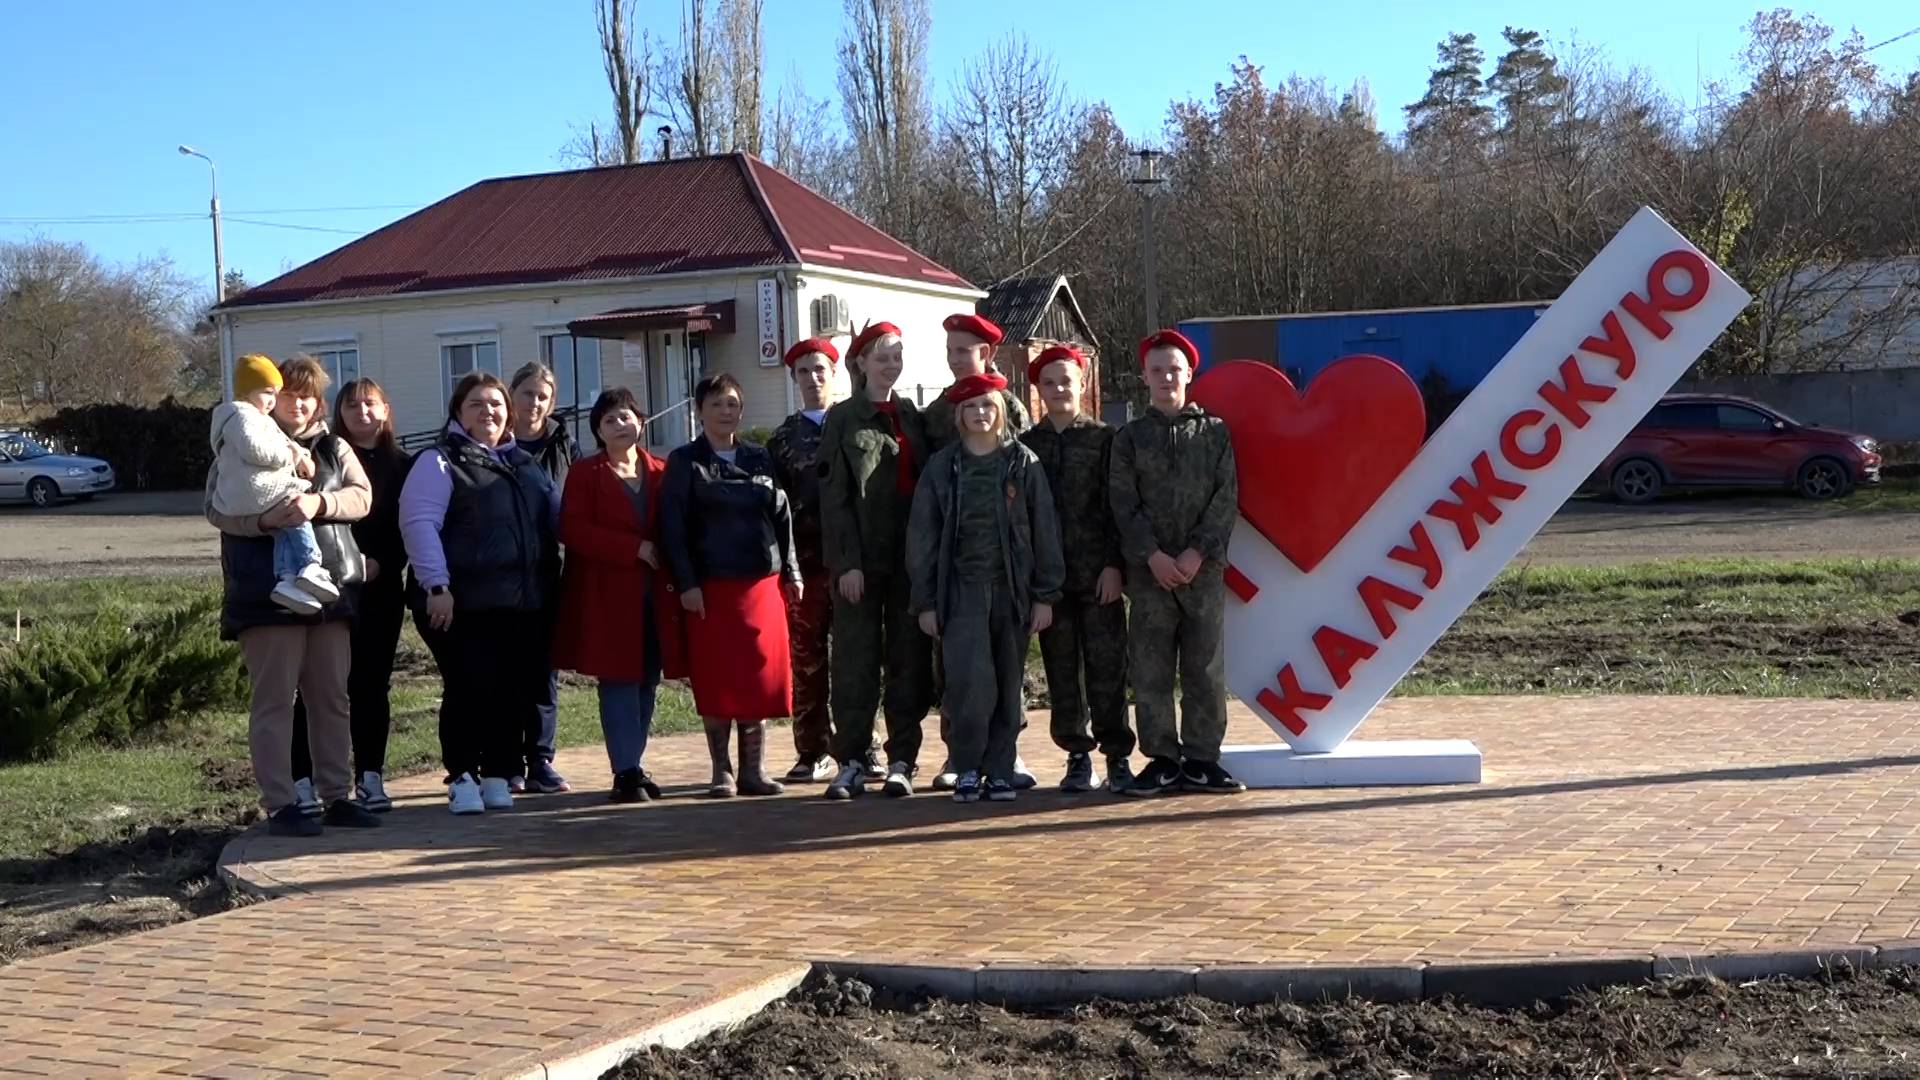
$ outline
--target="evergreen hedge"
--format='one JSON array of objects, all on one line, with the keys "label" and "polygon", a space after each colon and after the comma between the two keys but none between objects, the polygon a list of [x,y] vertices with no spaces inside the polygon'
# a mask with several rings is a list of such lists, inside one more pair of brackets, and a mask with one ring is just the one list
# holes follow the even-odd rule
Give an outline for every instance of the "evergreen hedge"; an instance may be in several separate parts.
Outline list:
[{"label": "evergreen hedge", "polygon": [[207,709],[245,705],[249,686],[237,648],[218,638],[218,594],[167,610],[132,626],[107,614],[85,623],[37,628],[21,643],[0,648],[0,763],[46,759],[67,747],[84,743],[121,744],[168,721]]},{"label": "evergreen hedge", "polygon": [[191,490],[203,487],[212,456],[209,442],[210,408],[186,406],[169,397],[156,406],[97,404],[66,408],[32,426],[37,433],[70,452],[101,458],[112,464],[120,490]]}]

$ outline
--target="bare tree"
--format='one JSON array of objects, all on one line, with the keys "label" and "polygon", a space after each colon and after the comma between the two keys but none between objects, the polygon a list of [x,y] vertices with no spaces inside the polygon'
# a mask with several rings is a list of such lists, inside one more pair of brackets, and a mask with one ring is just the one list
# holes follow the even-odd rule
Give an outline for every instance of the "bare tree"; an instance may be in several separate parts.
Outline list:
[{"label": "bare tree", "polygon": [[721,27],[720,73],[729,101],[727,110],[730,130],[725,148],[759,156],[763,155],[763,46],[761,20],[764,0],[721,0],[719,12]]},{"label": "bare tree", "polygon": [[125,268],[103,265],[79,244],[40,239],[17,243],[0,243],[0,392],[23,412],[36,406],[50,408],[97,402],[150,404],[173,390],[183,362],[184,318],[189,288],[165,259],[145,260]]},{"label": "bare tree", "polygon": [[856,169],[856,205],[875,225],[911,242],[918,239],[922,201],[917,188],[924,175],[929,149],[926,134],[931,127],[926,85],[931,16],[928,0],[844,0],[847,23],[842,35],[839,87]]},{"label": "bare tree", "polygon": [[808,95],[798,70],[794,69],[776,95],[768,114],[766,126],[766,152],[772,165],[837,202],[849,204],[853,201],[851,172],[845,145],[833,129],[826,103],[813,99]]},{"label": "bare tree", "polygon": [[651,39],[643,29],[636,33],[635,0],[594,0],[600,54],[612,101],[612,117],[609,123],[591,122],[584,131],[579,129],[559,153],[563,161],[593,166],[637,163],[645,158],[643,125],[653,106],[653,60]]},{"label": "bare tree", "polygon": [[733,100],[724,86],[723,52],[710,7],[714,0],[684,0],[678,46],[662,60],[662,70],[667,86],[667,115],[678,129],[680,145],[687,154],[706,155],[723,148],[730,135],[730,110]]},{"label": "bare tree", "polygon": [[[937,171],[942,215],[940,235],[956,248],[948,257],[964,268],[967,255],[1005,274],[1027,266],[1054,240],[1049,194],[1061,184],[1073,150],[1081,107],[1068,97],[1051,56],[1017,33],[1011,33],[967,64],[941,125],[941,160]],[[936,256],[945,251],[936,243]]]}]

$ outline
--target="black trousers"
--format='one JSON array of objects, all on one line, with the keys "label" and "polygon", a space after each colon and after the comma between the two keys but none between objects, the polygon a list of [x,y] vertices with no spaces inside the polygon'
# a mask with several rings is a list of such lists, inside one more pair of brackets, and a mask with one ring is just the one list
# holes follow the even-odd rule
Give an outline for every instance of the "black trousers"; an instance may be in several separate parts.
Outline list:
[{"label": "black trousers", "polygon": [[[383,773],[392,720],[389,692],[405,610],[404,594],[396,576],[391,590],[380,583],[364,588],[359,598],[351,639],[351,666],[348,682],[351,733],[356,781],[363,772]],[[307,718],[304,702],[296,698],[294,718],[292,757],[294,779],[311,779],[312,767],[307,738]]]},{"label": "black trousers", "polygon": [[507,779],[523,774],[523,734],[535,720],[550,671],[547,653],[529,648],[529,643],[540,639],[541,612],[463,611],[456,607],[450,628],[437,630],[428,625],[424,611],[415,611],[416,626],[440,669],[443,687],[438,726],[443,759],[449,778],[468,772],[474,776]]}]

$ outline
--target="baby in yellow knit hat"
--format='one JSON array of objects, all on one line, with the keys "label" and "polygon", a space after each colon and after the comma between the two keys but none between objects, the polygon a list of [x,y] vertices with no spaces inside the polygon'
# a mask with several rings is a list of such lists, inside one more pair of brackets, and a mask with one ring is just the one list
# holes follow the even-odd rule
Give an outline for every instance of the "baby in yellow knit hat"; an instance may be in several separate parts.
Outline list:
[{"label": "baby in yellow knit hat", "polygon": [[[271,416],[283,380],[277,367],[265,356],[250,353],[237,361],[233,380],[235,399],[212,410],[210,439],[216,462],[212,506],[218,513],[234,516],[263,514],[310,491],[314,467],[311,454],[285,434]],[[270,597],[277,604],[298,614],[311,615],[340,598],[339,589],[323,566],[311,523],[271,530],[277,583]]]}]

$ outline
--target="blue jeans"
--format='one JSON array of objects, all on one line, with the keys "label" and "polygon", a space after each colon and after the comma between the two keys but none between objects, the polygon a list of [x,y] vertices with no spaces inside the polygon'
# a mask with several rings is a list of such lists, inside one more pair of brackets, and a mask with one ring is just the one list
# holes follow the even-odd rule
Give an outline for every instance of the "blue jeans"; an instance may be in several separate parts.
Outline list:
[{"label": "blue jeans", "polygon": [[276,579],[283,581],[297,577],[306,567],[320,564],[320,556],[314,532],[310,523],[303,522],[299,525],[272,530],[274,567]]},{"label": "blue jeans", "polygon": [[649,738],[655,710],[658,686],[662,677],[661,652],[653,615],[653,604],[649,600],[642,603],[641,618],[642,640],[645,653],[642,682],[621,682],[601,680],[598,685],[599,712],[610,764],[614,774],[640,766]]}]

